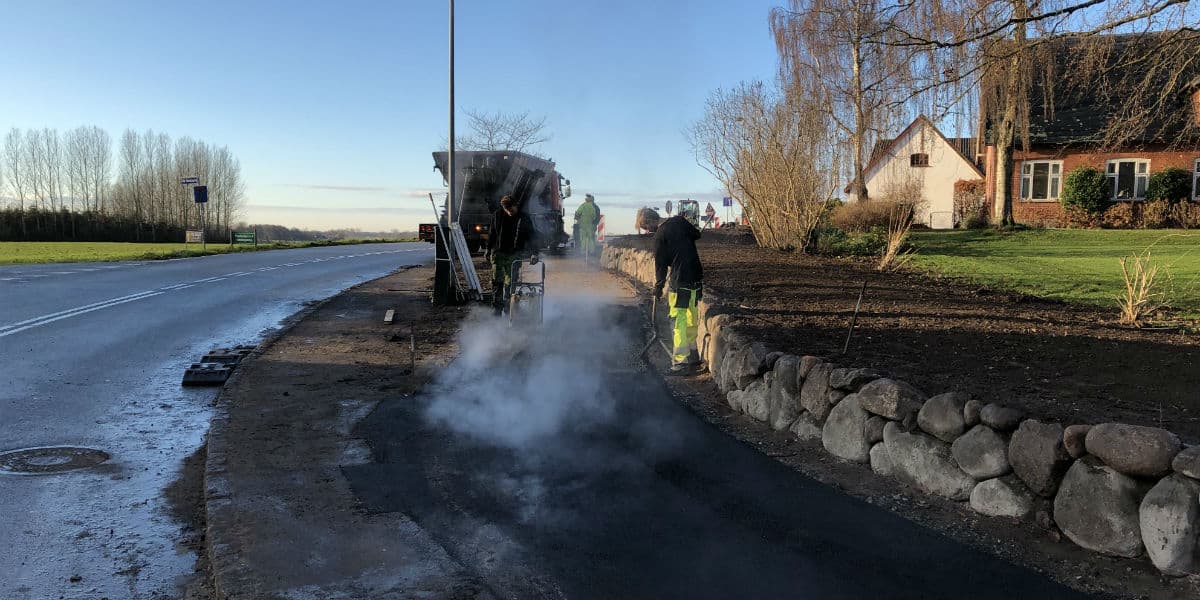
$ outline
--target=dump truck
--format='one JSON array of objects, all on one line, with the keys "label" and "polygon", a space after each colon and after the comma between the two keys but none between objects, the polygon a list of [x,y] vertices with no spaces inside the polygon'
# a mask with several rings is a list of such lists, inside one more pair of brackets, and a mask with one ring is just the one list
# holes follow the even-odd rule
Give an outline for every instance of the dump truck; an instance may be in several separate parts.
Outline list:
[{"label": "dump truck", "polygon": [[[565,250],[569,237],[565,230],[563,200],[570,196],[570,182],[561,175],[552,161],[515,151],[455,151],[456,185],[459,189],[458,219],[470,252],[475,253],[487,246],[493,214],[500,208],[500,199],[511,194],[531,220],[534,228],[533,243],[542,252],[558,253]],[[448,182],[447,171],[448,152],[433,152],[434,169],[441,172],[444,184]],[[432,242],[437,224],[427,223],[420,226],[421,239]],[[440,219],[446,225],[446,209],[444,205]]]}]

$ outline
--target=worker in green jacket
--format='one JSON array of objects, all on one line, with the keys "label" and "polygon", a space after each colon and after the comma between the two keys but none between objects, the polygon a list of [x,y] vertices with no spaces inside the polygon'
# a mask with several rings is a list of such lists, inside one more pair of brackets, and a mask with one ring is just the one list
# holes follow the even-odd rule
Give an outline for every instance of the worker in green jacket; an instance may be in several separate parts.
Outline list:
[{"label": "worker in green jacket", "polygon": [[576,246],[583,254],[585,261],[597,258],[596,241],[596,230],[601,214],[593,195],[589,193],[585,197],[585,202],[576,209],[575,215],[577,235]]}]

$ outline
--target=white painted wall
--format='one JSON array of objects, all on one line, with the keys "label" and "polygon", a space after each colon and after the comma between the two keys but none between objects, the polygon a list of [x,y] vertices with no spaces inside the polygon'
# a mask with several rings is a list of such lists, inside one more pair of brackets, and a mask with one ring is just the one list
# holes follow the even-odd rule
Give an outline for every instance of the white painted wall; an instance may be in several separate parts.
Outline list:
[{"label": "white painted wall", "polygon": [[[953,227],[953,203],[954,183],[959,180],[981,179],[981,175],[938,134],[928,122],[922,120],[904,133],[891,148],[889,154],[878,161],[865,175],[865,182],[871,199],[883,199],[908,185],[920,190],[921,201],[916,208],[915,222],[924,224],[936,229],[948,229]],[[910,167],[910,154],[925,153],[929,155],[929,167]]]}]

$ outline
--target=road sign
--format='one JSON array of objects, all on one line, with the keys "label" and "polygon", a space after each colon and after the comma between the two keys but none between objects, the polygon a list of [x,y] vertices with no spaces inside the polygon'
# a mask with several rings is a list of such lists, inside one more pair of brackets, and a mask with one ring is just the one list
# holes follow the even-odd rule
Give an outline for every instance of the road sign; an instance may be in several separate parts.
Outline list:
[{"label": "road sign", "polygon": [[705,213],[711,219],[716,213],[715,208],[710,201],[707,205]]},{"label": "road sign", "polygon": [[235,232],[232,232],[232,244],[257,244],[256,231]]},{"label": "road sign", "polygon": [[199,183],[199,177],[195,176],[189,177],[184,177],[180,179],[180,185],[195,185]]},{"label": "road sign", "polygon": [[201,243],[203,239],[203,232],[200,230],[187,230],[186,232],[185,243]]},{"label": "road sign", "polygon": [[193,187],[193,191],[194,201],[197,203],[208,203],[208,191],[206,186],[196,185],[198,186]]},{"label": "road sign", "polygon": [[724,197],[723,200],[723,206],[726,207],[732,207],[733,205],[733,199],[730,197]]}]

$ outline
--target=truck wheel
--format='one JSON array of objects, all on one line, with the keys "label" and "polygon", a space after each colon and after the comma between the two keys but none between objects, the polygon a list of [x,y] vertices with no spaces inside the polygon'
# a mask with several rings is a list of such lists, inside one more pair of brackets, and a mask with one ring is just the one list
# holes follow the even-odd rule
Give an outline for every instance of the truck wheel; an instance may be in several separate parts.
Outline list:
[{"label": "truck wheel", "polygon": [[480,249],[481,245],[481,241],[477,240],[468,240],[467,245],[469,253],[473,255],[478,253]]}]

